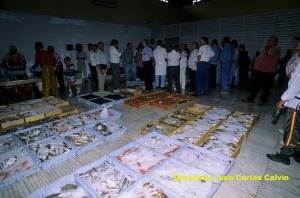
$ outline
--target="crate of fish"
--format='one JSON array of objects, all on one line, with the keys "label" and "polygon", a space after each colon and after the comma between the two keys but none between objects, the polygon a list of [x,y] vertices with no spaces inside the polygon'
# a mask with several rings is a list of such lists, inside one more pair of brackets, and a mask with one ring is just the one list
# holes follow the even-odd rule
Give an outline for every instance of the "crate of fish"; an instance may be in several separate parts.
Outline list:
[{"label": "crate of fish", "polygon": [[195,144],[201,139],[206,136],[207,130],[206,132],[206,128],[199,127],[200,130],[198,130],[197,126],[195,129],[193,126],[189,125],[185,125],[182,129],[182,130],[177,131],[174,133],[170,135],[170,137],[188,144]]},{"label": "crate of fish", "polygon": [[2,129],[5,129],[6,128],[15,126],[20,125],[24,123],[24,118],[23,118],[18,115],[14,115],[16,116],[12,116],[0,119],[0,124]]},{"label": "crate of fish", "polygon": [[230,132],[238,136],[243,136],[244,138],[244,142],[245,142],[249,134],[252,129],[252,125],[248,125],[250,124],[246,122],[243,122],[246,120],[240,120],[236,118],[229,117],[226,121],[219,126],[218,125],[218,129],[225,131]]},{"label": "crate of fish", "polygon": [[161,99],[155,100],[150,102],[149,104],[156,107],[167,110],[170,109],[177,107],[178,105],[177,99],[169,98],[163,98]]},{"label": "crate of fish", "polygon": [[174,194],[171,190],[167,189],[161,185],[157,182],[147,177],[143,177],[143,178],[139,180],[119,196],[121,198],[166,198],[170,197],[175,198],[179,197],[178,195]]},{"label": "crate of fish", "polygon": [[4,154],[0,155],[0,186],[1,188],[12,184],[17,181],[21,180],[26,177],[33,174],[37,171],[40,170],[39,167],[39,160],[28,150],[24,147],[20,147],[17,149],[15,149],[11,151]]},{"label": "crate of fish", "polygon": [[47,139],[36,142],[28,145],[28,148],[40,159],[42,168],[45,169],[57,164],[71,157],[75,156],[75,147],[62,139],[61,137],[55,136],[56,137],[51,137]]},{"label": "crate of fish", "polygon": [[34,105],[32,106],[42,103],[46,102],[45,101],[43,97],[42,99],[38,99],[30,100],[24,102],[25,104],[23,105]]},{"label": "crate of fish", "polygon": [[124,134],[126,132],[127,128],[121,125],[108,121],[100,121],[95,123],[94,123],[87,126],[85,127],[89,130],[92,131],[101,137],[101,139],[105,142],[109,141]]},{"label": "crate of fish", "polygon": [[122,113],[121,113],[110,108],[107,108],[108,114],[108,118],[101,118],[100,116],[104,108],[102,107],[97,109],[96,109],[85,112],[85,113],[90,114],[101,120],[115,120],[120,118]]},{"label": "crate of fish", "polygon": [[65,196],[72,198],[74,197],[83,198],[93,197],[93,195],[89,193],[89,191],[86,186],[81,185],[75,178],[74,175],[75,174],[71,174],[61,178],[58,180],[48,185],[41,188],[27,196],[27,198],[40,198],[61,197],[67,197]]},{"label": "crate of fish", "polygon": [[70,123],[66,118],[58,120],[48,123],[47,122],[44,126],[48,129],[57,134],[61,134],[75,129],[83,126],[82,125],[81,123],[74,123],[76,124]]},{"label": "crate of fish", "polygon": [[26,145],[32,144],[32,143],[46,139],[55,135],[55,133],[54,133],[50,130],[41,125],[37,126],[36,126],[15,132],[15,134],[21,142],[25,144]]},{"label": "crate of fish", "polygon": [[168,189],[175,193],[180,197],[184,197],[188,198],[193,197],[212,197],[217,190],[220,184],[220,181],[214,181],[214,176],[203,170],[199,169],[193,167],[180,162],[174,159],[169,159],[150,173],[148,176],[150,178],[157,182],[167,189]]},{"label": "crate of fish", "polygon": [[184,125],[189,123],[189,121],[188,120],[176,117],[172,117],[171,115],[166,115],[168,116],[165,116],[159,119],[159,122],[165,124],[169,125],[168,126],[177,128],[177,130],[181,130],[184,126]]},{"label": "crate of fish", "polygon": [[71,125],[82,126],[84,126],[98,121],[101,119],[98,117],[94,116],[91,114],[87,112],[85,112],[72,116],[68,117],[67,120]]},{"label": "crate of fish", "polygon": [[141,128],[141,134],[145,135],[152,132],[157,132],[162,134],[168,136],[174,133],[177,129],[176,127],[172,127],[168,125],[161,123],[160,123],[156,121],[151,121],[153,122],[150,122],[146,125],[142,127]]},{"label": "crate of fish", "polygon": [[103,98],[106,99],[107,99],[112,101],[114,105],[117,105],[124,104],[125,99],[129,98],[128,97],[120,95],[121,94],[107,94],[109,95],[104,95]]},{"label": "crate of fish", "polygon": [[143,176],[144,175],[148,174],[154,169],[167,159],[166,156],[162,155],[151,150],[141,145],[134,142],[132,142],[108,154],[120,163],[137,173]]},{"label": "crate of fish", "polygon": [[130,106],[132,107],[139,108],[143,108],[147,106],[149,106],[149,101],[146,101],[135,98],[128,98],[130,99],[126,99],[124,102],[125,104]]},{"label": "crate of fish", "polygon": [[117,197],[126,190],[138,180],[140,176],[116,161],[110,157],[106,156],[90,164],[79,169],[75,173],[75,177],[83,186],[87,186],[90,191],[93,195],[93,197]]},{"label": "crate of fish", "polygon": [[253,114],[245,112],[241,112],[236,110],[231,116],[234,117],[246,120],[249,120],[253,122],[257,122],[259,119],[260,115],[258,114]]},{"label": "crate of fish", "polygon": [[194,104],[189,105],[187,109],[189,111],[194,112],[200,114],[202,114],[208,110],[212,108],[212,106],[205,105],[196,103],[192,103]]},{"label": "crate of fish", "polygon": [[85,94],[83,95],[77,96],[78,100],[79,101],[84,103],[89,100],[99,98],[100,96],[93,94]]},{"label": "crate of fish", "polygon": [[186,144],[182,142],[176,140],[172,138],[168,137],[156,132],[153,132],[140,138],[134,141],[141,145],[156,152],[167,157],[171,157],[174,154],[182,149]]},{"label": "crate of fish", "polygon": [[130,96],[134,97],[142,95],[142,90],[134,88],[123,88],[125,89],[121,89],[120,92],[121,95]]},{"label": "crate of fish", "polygon": [[222,176],[227,175],[230,170],[234,164],[235,160],[233,158],[229,157],[216,153],[195,145],[193,144],[189,144],[183,149],[178,152],[174,154],[173,158],[186,164],[205,171],[215,176],[218,175]]},{"label": "crate of fish", "polygon": [[4,111],[4,109],[1,113],[0,111],[0,120],[3,119],[7,118],[8,117],[13,117],[17,115],[17,111],[15,110],[9,109],[8,111]]},{"label": "crate of fish", "polygon": [[200,115],[194,112],[186,110],[181,109],[177,111],[176,111],[172,114],[171,115],[172,117],[176,117],[188,120],[194,120],[199,118],[200,116]]},{"label": "crate of fish", "polygon": [[24,145],[22,143],[14,134],[8,134],[6,135],[0,136],[0,155],[16,149]]},{"label": "crate of fish", "polygon": [[42,114],[43,112],[46,118],[49,117],[62,113],[62,109],[54,106],[50,106],[51,107],[40,108],[39,110]]},{"label": "crate of fish", "polygon": [[69,143],[74,145],[76,153],[79,154],[80,154],[101,144],[104,142],[102,137],[92,131],[89,130],[85,128],[79,128],[72,131],[65,133],[61,134],[60,136],[65,139]]},{"label": "crate of fish", "polygon": [[46,118],[45,117],[45,114],[37,109],[34,109],[30,110],[23,112],[18,115],[23,118],[24,118],[24,119],[26,123],[36,121],[42,119]]},{"label": "crate of fish", "polygon": [[189,102],[195,99],[194,98],[193,96],[187,96],[176,93],[177,94],[174,93],[169,96],[168,97],[174,98],[182,100],[182,103],[184,101],[185,102]]},{"label": "crate of fish", "polygon": [[62,107],[67,106],[69,105],[69,101],[62,100],[57,98],[52,98],[48,100],[47,99],[47,103],[48,103],[54,106],[58,107]]},{"label": "crate of fish", "polygon": [[112,100],[105,99],[101,97],[94,99],[92,99],[86,102],[86,104],[88,104],[90,106],[98,108],[105,106],[109,106],[114,104],[113,103]]}]

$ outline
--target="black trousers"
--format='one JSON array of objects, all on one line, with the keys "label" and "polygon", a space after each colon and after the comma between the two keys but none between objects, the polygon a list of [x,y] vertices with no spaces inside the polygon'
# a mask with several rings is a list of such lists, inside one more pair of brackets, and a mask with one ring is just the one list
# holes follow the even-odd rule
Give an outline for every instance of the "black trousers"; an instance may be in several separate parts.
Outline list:
[{"label": "black trousers", "polygon": [[240,67],[239,70],[239,85],[241,89],[243,89],[247,88],[249,83],[249,79],[248,68],[246,67]]},{"label": "black trousers", "polygon": [[65,86],[63,76],[63,70],[61,65],[61,68],[58,72],[56,69],[55,74],[59,85],[59,89],[61,90],[65,89]]},{"label": "black trousers", "polygon": [[190,82],[190,91],[196,91],[196,72],[198,71],[192,70],[192,69],[188,67],[188,71]]},{"label": "black trousers", "polygon": [[142,80],[144,80],[143,69],[143,67],[136,67],[137,69],[137,77],[141,79]]},{"label": "black trousers", "polygon": [[98,80],[97,75],[96,66],[92,66],[90,65],[89,67],[91,72],[92,80],[93,78],[93,83],[97,84],[96,85],[97,88],[98,86]]},{"label": "black trousers", "polygon": [[256,97],[257,94],[262,87],[263,91],[263,92],[260,99],[260,102],[266,103],[268,100],[272,83],[275,75],[275,73],[269,73],[258,71],[256,71],[254,80],[251,92],[248,98],[247,99],[251,101],[253,101]]},{"label": "black trousers", "polygon": [[153,88],[152,70],[152,65],[151,61],[143,61],[143,72],[145,84],[146,90],[152,90]]},{"label": "black trousers", "polygon": [[217,65],[215,64],[210,64],[209,69],[209,87],[211,88],[215,88],[216,86],[216,71]]},{"label": "black trousers", "polygon": [[179,75],[180,77],[180,67],[178,66],[168,66],[167,69],[168,88],[168,92],[172,92],[172,84],[174,78],[177,93],[181,93],[180,79]]}]

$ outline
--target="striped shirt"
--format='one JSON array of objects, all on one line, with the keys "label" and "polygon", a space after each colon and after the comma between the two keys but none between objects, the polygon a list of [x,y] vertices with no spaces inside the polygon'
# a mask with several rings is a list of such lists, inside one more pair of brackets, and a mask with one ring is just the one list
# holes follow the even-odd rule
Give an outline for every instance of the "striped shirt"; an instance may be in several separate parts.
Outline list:
[{"label": "striped shirt", "polygon": [[295,96],[299,98],[300,98],[300,88],[299,84],[300,80],[300,62],[292,74],[288,84],[288,88],[283,94],[281,97],[282,100],[285,101],[285,106],[288,107],[295,109],[299,105],[300,101],[299,99],[295,98]]}]

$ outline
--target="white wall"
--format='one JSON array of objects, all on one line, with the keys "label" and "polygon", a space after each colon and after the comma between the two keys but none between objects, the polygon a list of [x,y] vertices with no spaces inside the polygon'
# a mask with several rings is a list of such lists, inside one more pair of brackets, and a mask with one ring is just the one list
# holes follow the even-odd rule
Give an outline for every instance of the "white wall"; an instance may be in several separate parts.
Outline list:
[{"label": "white wall", "polygon": [[145,38],[150,38],[150,28],[146,27],[130,26],[124,28],[124,25],[118,24],[103,23],[92,21],[67,19],[55,17],[47,16],[23,14],[0,10],[0,25],[1,29],[0,34],[0,55],[1,61],[5,54],[9,51],[8,49],[10,45],[15,45],[18,49],[18,51],[24,55],[27,61],[27,67],[28,67],[34,64],[34,58],[35,54],[34,45],[36,41],[41,41],[44,45],[44,50],[50,45],[54,46],[56,52],[60,55],[62,59],[66,56],[72,56],[74,62],[76,63],[75,58],[75,52],[70,53],[70,52],[66,50],[66,44],[72,44],[74,45],[78,43],[84,44],[83,48],[87,52],[87,43],[96,43],[100,40],[106,44],[105,51],[107,53],[111,39],[117,39],[119,42],[119,51],[123,51],[126,47],[127,42],[133,42],[134,48]]}]

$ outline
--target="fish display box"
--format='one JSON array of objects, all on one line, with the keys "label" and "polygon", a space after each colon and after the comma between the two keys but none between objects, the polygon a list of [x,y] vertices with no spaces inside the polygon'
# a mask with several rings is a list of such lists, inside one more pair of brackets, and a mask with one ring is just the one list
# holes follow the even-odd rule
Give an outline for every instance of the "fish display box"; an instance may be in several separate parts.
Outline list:
[{"label": "fish display box", "polygon": [[129,98],[131,99],[126,99],[124,102],[125,104],[130,106],[132,107],[139,108],[143,108],[147,106],[149,106],[149,101],[136,100],[135,98]]},{"label": "fish display box", "polygon": [[89,130],[92,131],[101,137],[101,139],[105,142],[109,141],[124,134],[126,132],[127,128],[121,125],[108,121],[101,121],[89,125],[85,127]]},{"label": "fish display box", "polygon": [[156,152],[167,157],[170,157],[182,149],[187,145],[184,143],[168,137],[156,132],[153,132],[140,138],[134,141],[141,145]]},{"label": "fish display box", "polygon": [[177,107],[178,105],[178,99],[168,98],[165,98],[156,100],[150,102],[149,104],[156,107],[167,110],[173,108]]},{"label": "fish display box", "polygon": [[42,169],[45,169],[57,164],[71,157],[74,157],[76,153],[75,152],[75,147],[67,142],[63,140],[64,139],[58,136],[54,136],[56,137],[51,137],[28,145],[28,148],[40,159],[41,163],[40,165]]},{"label": "fish display box", "polygon": [[140,176],[124,166],[110,157],[106,156],[90,164],[79,169],[75,173],[75,178],[82,186],[86,186],[89,191],[92,195],[92,197],[118,197],[121,193],[126,191],[133,184],[140,179]]},{"label": "fish display box", "polygon": [[159,119],[159,122],[167,125],[171,127],[174,127],[178,129],[176,130],[181,130],[184,126],[186,124],[190,122],[188,120],[176,117],[172,117],[171,115],[166,115],[168,116],[165,116]]},{"label": "fish display box", "polygon": [[24,117],[24,119],[26,123],[36,121],[42,119],[46,118],[45,117],[44,113],[36,109],[33,109],[19,114],[23,119]]},{"label": "fish display box", "polygon": [[89,193],[89,191],[86,186],[81,185],[75,178],[73,174],[60,178],[59,180],[58,180],[48,185],[41,188],[27,196],[27,198],[35,198],[56,197],[61,197],[65,195],[67,195],[70,197],[92,197],[92,194]]},{"label": "fish display box", "polygon": [[78,126],[75,128],[81,127],[79,126],[83,126],[99,121],[100,119],[100,118],[93,115],[89,113],[85,112],[79,114],[72,116],[71,116],[66,119],[68,122],[69,123],[74,126]]},{"label": "fish display box", "polygon": [[75,146],[75,152],[78,154],[80,154],[88,150],[92,149],[97,146],[103,143],[104,142],[101,136],[97,134],[92,131],[85,128],[78,128],[74,130],[60,135],[66,141]]},{"label": "fish display box", "polygon": [[177,129],[176,127],[172,127],[168,125],[161,123],[160,123],[156,121],[151,121],[153,122],[150,122],[146,125],[142,127],[141,128],[141,134],[145,135],[152,132],[157,132],[167,136],[169,136],[174,133]]},{"label": "fish display box", "polygon": [[202,148],[193,144],[189,144],[181,150],[179,152],[175,153],[173,158],[186,164],[205,171],[215,176],[216,175],[221,175],[219,176],[227,175],[234,164],[235,160],[234,159]]},{"label": "fish display box", "polygon": [[0,155],[11,151],[16,149],[24,145],[22,143],[14,134],[8,134],[6,135],[0,136]]},{"label": "fish display box", "polygon": [[134,97],[142,95],[142,90],[138,89],[124,88],[126,89],[121,89],[120,92],[121,95],[129,96],[133,96]]},{"label": "fish display box", "polygon": [[89,100],[99,98],[99,96],[95,94],[85,94],[83,95],[77,96],[78,100],[78,101],[82,102],[86,102],[84,101]]},{"label": "fish display box", "polygon": [[0,119],[1,128],[4,129],[6,128],[15,126],[20,125],[24,123],[24,118],[21,117],[17,115],[15,116],[13,116]]},{"label": "fish display box", "polygon": [[193,96],[186,96],[176,93],[178,94],[172,94],[169,96],[167,97],[176,98],[182,100],[185,102],[189,102],[195,99],[194,98]]},{"label": "fish display box", "polygon": [[79,127],[82,127],[81,123],[75,123],[73,124],[67,121],[69,120],[65,118],[62,119],[53,121],[54,122],[46,123],[44,126],[48,129],[55,133],[55,134],[59,134],[67,132],[75,129]]},{"label": "fish display box", "polygon": [[194,104],[189,105],[187,109],[189,111],[194,112],[198,114],[202,114],[212,108],[212,106],[205,105],[196,103],[192,103]]},{"label": "fish display box", "polygon": [[125,99],[129,98],[128,97],[119,95],[120,94],[109,94],[102,97],[105,99],[107,99],[112,101],[114,105],[119,105],[124,103]]},{"label": "fish display box", "polygon": [[55,136],[55,132],[54,134],[52,131],[41,125],[37,126],[36,126],[15,132],[16,137],[18,137],[18,140],[22,142],[23,144],[27,145],[46,139],[50,137]]},{"label": "fish display box", "polygon": [[188,120],[192,120],[197,119],[201,116],[200,115],[192,111],[190,111],[181,109],[177,111],[176,111],[172,114],[171,115],[172,117],[176,117]]},{"label": "fish display box", "polygon": [[189,166],[174,159],[169,159],[150,173],[148,177],[157,182],[165,188],[170,190],[175,193],[180,197],[190,198],[191,197],[212,197],[217,190],[221,182],[219,181],[214,181],[214,176],[200,169],[195,168],[191,166]]},{"label": "fish display box", "polygon": [[204,137],[205,137],[207,132],[206,130],[207,129],[200,126],[199,128],[197,127],[193,127],[189,125],[185,125],[181,130],[175,131],[172,135],[171,133],[170,137],[188,144],[195,144]]},{"label": "fish display box", "polygon": [[46,118],[49,117],[62,113],[62,109],[54,106],[52,106],[48,107],[39,109],[40,112],[44,113],[44,114]]},{"label": "fish display box", "polygon": [[4,111],[0,113],[0,120],[4,119],[8,117],[15,117],[17,115],[17,111],[10,109],[8,110],[10,111]]},{"label": "fish display box", "polygon": [[94,116],[100,120],[115,120],[120,118],[122,113],[121,113],[110,108],[107,108],[109,117],[107,118],[101,118],[100,115],[103,110],[103,107],[102,107],[100,108],[99,108],[85,112],[86,113],[91,115]]},{"label": "fish display box", "polygon": [[4,154],[0,155],[0,186],[1,188],[12,184],[17,181],[24,179],[24,178],[33,174],[37,171],[40,170],[38,164],[39,166],[39,160],[28,150],[24,147],[19,147],[19,148],[11,151]]},{"label": "fish display box", "polygon": [[69,105],[69,101],[62,100],[57,98],[53,98],[49,100],[46,102],[52,105],[57,107],[61,107],[68,106]]},{"label": "fish display box", "polygon": [[141,175],[146,175],[148,174],[154,169],[167,159],[166,156],[162,155],[134,142],[132,142],[108,154],[112,157],[117,161],[133,171]]}]

